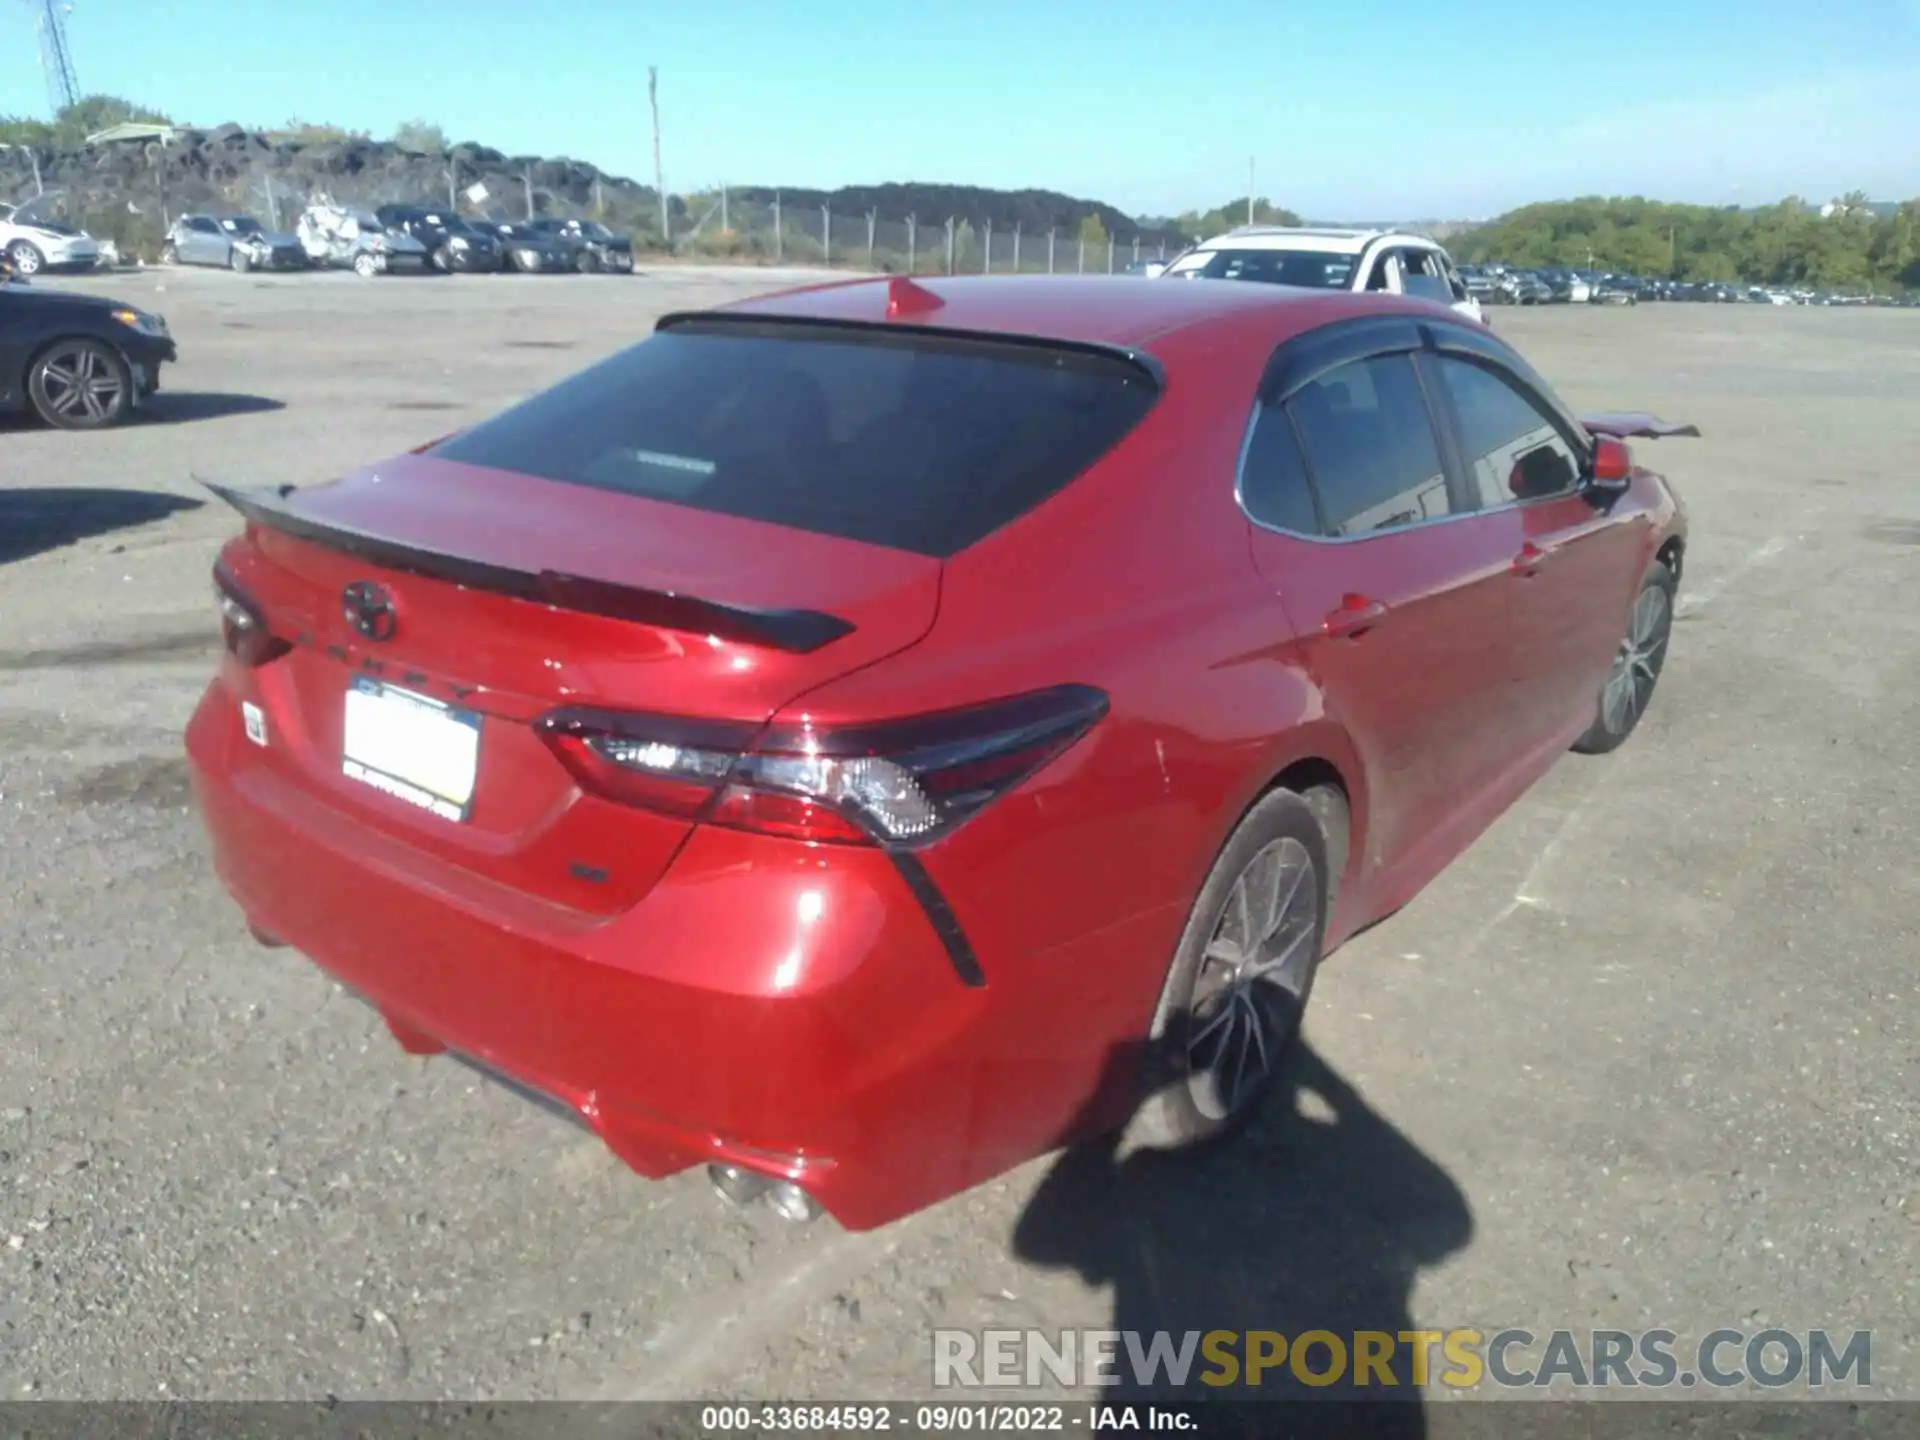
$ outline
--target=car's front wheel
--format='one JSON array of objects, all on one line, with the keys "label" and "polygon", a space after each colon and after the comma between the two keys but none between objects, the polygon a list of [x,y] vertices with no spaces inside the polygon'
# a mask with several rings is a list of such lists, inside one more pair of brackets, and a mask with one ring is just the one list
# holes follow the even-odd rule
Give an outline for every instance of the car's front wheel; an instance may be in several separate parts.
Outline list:
[{"label": "car's front wheel", "polygon": [[252,257],[247,251],[238,246],[230,248],[229,260],[230,268],[237,273],[248,273],[252,266]]},{"label": "car's front wheel", "polygon": [[133,404],[132,377],[122,357],[110,346],[96,339],[76,338],[54,342],[35,357],[28,372],[28,394],[34,410],[46,424],[64,429],[101,429],[115,424],[124,418]]},{"label": "car's front wheel", "polygon": [[46,263],[44,254],[30,241],[16,240],[10,247],[8,252],[17,273],[29,276],[40,272]]},{"label": "car's front wheel", "polygon": [[354,258],[353,266],[354,272],[364,278],[372,278],[379,273],[380,267],[377,260],[372,254],[363,252]]},{"label": "car's front wheel", "polygon": [[1345,851],[1345,800],[1331,788],[1308,795],[1277,788],[1254,805],[1225,844],[1191,912],[1166,980],[1150,1033],[1145,1070],[1145,1096],[1129,1127],[1129,1138],[1143,1145],[1178,1149],[1228,1135],[1252,1118],[1269,1092],[1299,1027],[1318,967],[1332,890],[1328,877],[1344,859],[1329,859],[1333,850]]},{"label": "car's front wheel", "polygon": [[1665,660],[1673,621],[1677,582],[1672,570],[1660,561],[1654,561],[1636,597],[1627,628],[1597,702],[1593,722],[1572,747],[1578,752],[1590,754],[1607,753],[1619,747],[1633,733],[1649,704]]}]

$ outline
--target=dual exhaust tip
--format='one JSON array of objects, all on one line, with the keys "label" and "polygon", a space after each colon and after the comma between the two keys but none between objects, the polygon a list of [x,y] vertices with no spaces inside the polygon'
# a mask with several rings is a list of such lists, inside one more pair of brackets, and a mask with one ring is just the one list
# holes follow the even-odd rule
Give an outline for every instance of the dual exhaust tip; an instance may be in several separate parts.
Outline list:
[{"label": "dual exhaust tip", "polygon": [[714,1163],[707,1166],[708,1177],[716,1193],[727,1203],[743,1208],[763,1199],[782,1219],[795,1223],[807,1223],[817,1218],[821,1212],[820,1204],[798,1184],[789,1180],[775,1180],[737,1166]]}]

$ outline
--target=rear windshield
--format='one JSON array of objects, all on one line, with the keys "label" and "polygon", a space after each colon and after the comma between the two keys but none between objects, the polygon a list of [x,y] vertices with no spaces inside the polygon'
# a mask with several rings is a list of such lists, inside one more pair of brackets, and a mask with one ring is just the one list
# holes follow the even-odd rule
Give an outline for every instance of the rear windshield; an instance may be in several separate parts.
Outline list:
[{"label": "rear windshield", "polygon": [[1056,493],[1119,441],[1151,407],[1157,391],[1147,373],[1124,359],[1039,346],[815,326],[696,322],[670,328],[432,449],[436,457],[585,485],[938,557],[952,555]]},{"label": "rear windshield", "polygon": [[1345,289],[1353,277],[1356,256],[1349,253],[1249,248],[1245,249],[1216,249],[1192,252],[1174,261],[1165,273],[1165,278],[1212,278],[1244,280],[1308,288]]}]

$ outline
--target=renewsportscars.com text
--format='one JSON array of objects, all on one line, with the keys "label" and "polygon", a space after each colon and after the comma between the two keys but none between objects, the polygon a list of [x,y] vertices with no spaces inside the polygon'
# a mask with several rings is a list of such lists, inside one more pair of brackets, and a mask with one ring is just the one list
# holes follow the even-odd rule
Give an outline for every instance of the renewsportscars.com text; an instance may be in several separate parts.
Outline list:
[{"label": "renewsportscars.com text", "polygon": [[1672,1330],[1553,1330],[1538,1333],[1518,1327],[1498,1330],[1304,1331],[1290,1336],[1276,1331],[1140,1331],[935,1330],[932,1379],[936,1388],[1075,1387],[1126,1384],[1144,1388],[1233,1387],[1386,1389],[1436,1384],[1455,1389],[1544,1387],[1694,1389],[1867,1386],[1871,1379],[1871,1333],[1721,1329],[1689,1342]]}]

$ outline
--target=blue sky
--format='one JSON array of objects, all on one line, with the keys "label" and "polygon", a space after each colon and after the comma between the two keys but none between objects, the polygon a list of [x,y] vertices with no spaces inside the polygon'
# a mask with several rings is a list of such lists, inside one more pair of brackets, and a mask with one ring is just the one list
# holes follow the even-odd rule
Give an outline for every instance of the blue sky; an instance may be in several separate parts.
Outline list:
[{"label": "blue sky", "polygon": [[[664,173],[676,192],[720,183],[819,186],[899,180],[1042,187],[1109,201],[1134,214],[1172,212],[1244,194],[1250,156],[1260,192],[1319,219],[1486,215],[1532,199],[1607,192],[1748,205],[1796,192],[1817,200],[1858,187],[1881,199],[1920,195],[1920,0],[1629,0],[1580,8],[1507,0],[1144,3],[1140,0],[970,0],[966,3],[732,0],[665,6],[614,0],[313,0],[237,6],[226,0],[74,0],[68,31],[82,90],[124,94],[196,123],[276,124],[296,116],[385,133],[415,115],[509,152],[566,153],[636,177],[651,175],[646,66],[661,68]],[[0,6],[0,113],[46,113],[30,12],[16,0]]]}]

